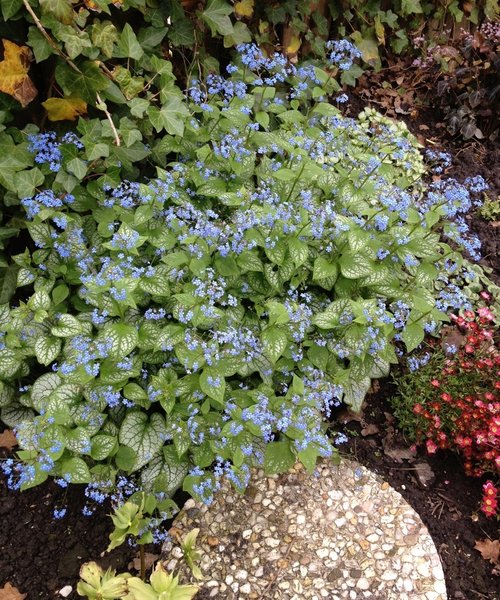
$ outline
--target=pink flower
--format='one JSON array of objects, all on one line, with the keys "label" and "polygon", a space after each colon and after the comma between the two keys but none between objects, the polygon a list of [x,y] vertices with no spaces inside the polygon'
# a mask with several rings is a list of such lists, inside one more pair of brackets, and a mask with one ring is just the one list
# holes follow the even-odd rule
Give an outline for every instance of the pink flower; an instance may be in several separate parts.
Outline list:
[{"label": "pink flower", "polygon": [[479,307],[478,312],[479,316],[490,321],[494,321],[494,316],[490,310],[486,307]]},{"label": "pink flower", "polygon": [[427,452],[430,454],[434,454],[437,450],[438,448],[434,441],[432,440],[427,440],[426,443]]}]

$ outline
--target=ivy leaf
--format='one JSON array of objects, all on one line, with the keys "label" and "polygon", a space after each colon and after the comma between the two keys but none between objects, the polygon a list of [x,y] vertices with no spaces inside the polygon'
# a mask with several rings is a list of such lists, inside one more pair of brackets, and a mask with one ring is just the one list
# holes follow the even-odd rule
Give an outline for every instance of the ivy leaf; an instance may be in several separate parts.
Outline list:
[{"label": "ivy leaf", "polygon": [[135,33],[128,22],[124,27],[120,35],[115,52],[114,53],[115,57],[124,58],[130,58],[138,60],[143,56],[144,52],[136,37]]},{"label": "ivy leaf", "polygon": [[238,44],[247,43],[252,41],[252,35],[247,25],[241,22],[238,22],[234,24],[232,32],[230,35],[224,36],[224,47],[227,48],[238,45]]},{"label": "ivy leaf", "polygon": [[28,43],[30,47],[31,47],[37,63],[41,62],[45,60],[55,52],[42,34],[35,26],[30,26],[28,34]]},{"label": "ivy leaf", "polygon": [[19,198],[27,198],[32,196],[35,192],[35,188],[42,185],[45,178],[41,171],[36,166],[35,168],[21,171],[14,173],[13,179],[17,194]]},{"label": "ivy leaf", "polygon": [[79,66],[81,72],[79,73],[74,70],[65,63],[61,62],[56,68],[55,75],[57,83],[61,86],[68,96],[74,95],[80,97],[87,103],[95,103],[96,93],[105,89],[108,85],[108,80],[101,72],[96,64],[90,61],[86,61]]},{"label": "ivy leaf", "polygon": [[19,10],[23,4],[22,0],[1,0],[1,6],[2,14],[4,21],[6,21],[15,15]]},{"label": "ivy leaf", "polygon": [[23,108],[29,104],[37,95],[37,90],[28,75],[29,67],[31,59],[31,50],[26,46],[20,46],[8,40],[3,39],[4,53],[4,60],[0,62],[0,91],[5,93],[11,96],[19,102]]},{"label": "ivy leaf", "polygon": [[104,21],[102,22],[98,22],[93,25],[91,29],[91,39],[94,46],[100,49],[102,53],[106,58],[112,58],[114,44],[118,41],[118,33],[114,24],[109,21]]},{"label": "ivy leaf", "polygon": [[67,25],[72,23],[74,15],[70,0],[39,0],[42,13],[51,15],[59,21]]},{"label": "ivy leaf", "polygon": [[172,26],[168,30],[168,38],[174,46],[191,46],[195,43],[193,23],[188,19],[182,19],[173,21]]},{"label": "ivy leaf", "polygon": [[156,413],[152,414],[150,419],[146,413],[139,411],[132,411],[127,414],[122,423],[119,434],[119,439],[120,443],[133,449],[136,453],[135,462],[130,470],[135,471],[139,469],[150,461],[160,450],[163,445],[166,438],[166,428],[164,419],[160,414]]},{"label": "ivy leaf", "polygon": [[285,441],[267,443],[264,456],[264,470],[266,475],[269,475],[283,473],[289,470],[295,463],[295,457],[291,451],[289,442]]},{"label": "ivy leaf", "polygon": [[401,11],[402,15],[406,16],[412,14],[421,14],[423,11],[420,0],[402,0],[401,5]]},{"label": "ivy leaf", "polygon": [[158,133],[164,129],[170,134],[182,136],[184,132],[184,126],[186,119],[190,114],[182,99],[176,96],[172,96],[159,110],[157,107],[150,107],[147,112],[153,126]]},{"label": "ivy leaf", "polygon": [[41,104],[46,109],[48,118],[51,122],[65,120],[75,120],[78,116],[86,114],[87,110],[87,103],[81,99],[76,97],[74,98],[50,98]]},{"label": "ivy leaf", "polygon": [[233,31],[233,25],[228,15],[233,14],[233,8],[229,3],[224,0],[209,0],[205,9],[200,15],[203,21],[210,27],[212,36],[214,36],[218,33],[223,36],[230,35]]}]

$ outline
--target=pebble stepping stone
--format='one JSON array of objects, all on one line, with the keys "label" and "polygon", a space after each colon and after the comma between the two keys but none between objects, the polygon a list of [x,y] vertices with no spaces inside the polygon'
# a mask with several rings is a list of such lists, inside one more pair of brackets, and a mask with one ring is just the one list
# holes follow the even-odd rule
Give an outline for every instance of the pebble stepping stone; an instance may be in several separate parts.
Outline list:
[{"label": "pebble stepping stone", "polygon": [[322,461],[312,476],[299,464],[284,475],[266,477],[262,471],[255,472],[245,495],[240,495],[225,481],[210,507],[189,499],[177,517],[171,530],[171,540],[163,544],[162,557],[168,569],[181,572],[181,580],[194,582],[182,559],[182,553],[176,541],[193,528],[200,528],[197,547],[201,555],[199,565],[204,575],[196,600],[215,598],[229,600],[336,600],[368,598],[372,600],[447,600],[444,576],[439,556],[427,529],[419,517],[400,495],[377,475],[355,462],[343,459],[339,467]]}]

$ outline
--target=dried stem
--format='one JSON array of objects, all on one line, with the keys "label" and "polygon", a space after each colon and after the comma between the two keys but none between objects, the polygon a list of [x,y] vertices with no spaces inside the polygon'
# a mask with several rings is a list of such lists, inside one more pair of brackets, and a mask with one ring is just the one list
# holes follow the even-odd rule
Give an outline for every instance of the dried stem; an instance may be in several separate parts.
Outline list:
[{"label": "dried stem", "polygon": [[140,576],[143,581],[145,580],[146,569],[145,560],[145,552],[144,545],[140,545],[139,547],[140,553]]},{"label": "dried stem", "polygon": [[98,104],[97,108],[98,108],[104,112],[109,122],[114,136],[115,144],[119,147],[121,144],[118,132],[112,119],[111,115],[107,109],[105,104],[101,98],[98,92],[96,96]]}]

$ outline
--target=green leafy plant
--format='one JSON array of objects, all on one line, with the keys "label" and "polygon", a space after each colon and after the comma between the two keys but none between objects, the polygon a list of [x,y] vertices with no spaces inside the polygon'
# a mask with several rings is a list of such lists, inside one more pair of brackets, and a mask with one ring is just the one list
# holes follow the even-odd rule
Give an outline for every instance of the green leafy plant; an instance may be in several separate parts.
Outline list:
[{"label": "green leafy plant", "polygon": [[[108,552],[119,546],[130,536],[139,547],[140,553],[140,569],[141,579],[145,578],[145,558],[144,545],[155,542],[160,542],[167,537],[166,533],[160,533],[162,523],[170,516],[177,511],[177,506],[171,499],[165,498],[163,494],[146,493],[142,491],[137,491],[132,493],[126,501],[120,500],[117,503],[111,516],[114,528],[109,536],[110,542],[107,549]],[[189,565],[192,569],[196,569],[194,562],[198,558],[194,550],[196,535],[192,541],[192,554]]]},{"label": "green leafy plant", "polygon": [[112,600],[127,597],[128,589],[127,579],[131,576],[127,573],[116,575],[116,571],[110,568],[105,571],[95,562],[89,562],[81,566],[80,573],[80,580],[77,585],[77,591],[80,596],[84,596],[91,600]]},{"label": "green leafy plant", "polygon": [[199,553],[196,548],[196,541],[199,533],[199,529],[194,529],[187,533],[181,543],[181,547],[184,559],[185,560],[193,575],[197,579],[202,579],[203,577],[201,570],[196,563],[200,557]]},{"label": "green leafy plant", "polygon": [[[456,308],[468,303],[455,277],[474,278],[458,248],[477,256],[477,245],[459,218],[485,186],[481,178],[470,179],[472,198],[465,186],[451,179],[425,185],[419,146],[408,130],[367,111],[357,120],[346,118],[331,102],[343,103],[333,73],[350,69],[360,52],[346,40],[328,43],[329,70],[291,64],[283,55],[266,56],[254,45],[240,46],[238,63],[229,66],[228,78],[212,74],[203,81],[192,81],[185,97],[175,86],[169,62],[159,59],[159,93],[166,106],[139,103],[150,144],[140,141],[144,133],[126,117],[80,119],[76,131],[60,136],[28,126],[11,146],[20,150],[26,170],[39,170],[44,182],[17,193],[26,216],[26,249],[12,257],[17,284],[12,301],[0,307],[3,335],[0,353],[1,419],[17,430],[20,462],[3,465],[11,486],[26,490],[52,475],[63,481],[113,489],[118,475],[134,479],[145,493],[160,491],[169,498],[179,486],[209,503],[223,475],[243,491],[253,466],[262,465],[267,473],[284,472],[298,459],[312,471],[318,456],[335,456],[324,415],[342,401],[359,411],[372,378],[386,375],[397,358],[393,341],[402,341],[410,352]],[[129,178],[140,171],[151,173],[139,181]]]},{"label": "green leafy plant", "polygon": [[493,200],[486,198],[484,203],[478,211],[481,217],[489,221],[496,221],[500,220],[500,198]]},{"label": "green leafy plant", "polygon": [[167,573],[159,562],[150,577],[150,583],[146,583],[141,578],[133,577],[127,573],[116,575],[114,570],[108,569],[105,573],[94,561],[83,565],[80,571],[80,580],[77,586],[77,591],[80,596],[84,596],[91,600],[112,600],[123,598],[130,600],[190,600],[197,594],[198,586],[179,584],[178,577]]},{"label": "green leafy plant", "polygon": [[128,588],[131,595],[131,600],[191,600],[197,593],[198,587],[194,585],[183,585],[178,583],[178,577],[166,572],[160,563],[157,563],[155,569],[150,578],[150,584],[145,583],[142,579],[136,578],[132,578],[128,579]]}]

